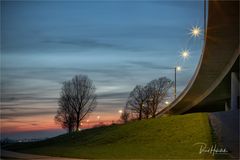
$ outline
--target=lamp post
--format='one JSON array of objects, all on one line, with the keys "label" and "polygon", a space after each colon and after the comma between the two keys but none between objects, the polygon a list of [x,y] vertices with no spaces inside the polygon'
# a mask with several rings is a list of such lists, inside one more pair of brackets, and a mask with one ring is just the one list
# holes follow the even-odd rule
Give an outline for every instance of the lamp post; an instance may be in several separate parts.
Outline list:
[{"label": "lamp post", "polygon": [[175,69],[174,76],[174,99],[176,99],[176,72],[177,68],[175,66],[174,71]]},{"label": "lamp post", "polygon": [[176,66],[174,69],[174,99],[176,99],[176,95],[177,91],[176,86],[177,85],[176,81],[176,77],[177,71],[181,71],[181,67],[180,66]]}]

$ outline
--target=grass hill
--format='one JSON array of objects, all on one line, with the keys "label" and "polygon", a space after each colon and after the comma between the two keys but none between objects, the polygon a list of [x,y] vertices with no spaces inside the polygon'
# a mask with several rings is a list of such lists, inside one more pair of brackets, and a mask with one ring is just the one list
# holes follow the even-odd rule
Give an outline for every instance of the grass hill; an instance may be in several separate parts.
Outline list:
[{"label": "grass hill", "polygon": [[8,149],[21,152],[46,155],[54,156],[69,157],[85,158],[104,159],[108,158],[115,159],[171,159],[175,158],[188,159],[213,159],[215,158],[208,154],[199,154],[200,145],[193,145],[199,142],[205,143],[209,146],[211,146],[212,142],[211,128],[210,127],[207,114],[203,113],[197,113],[193,114],[179,115],[146,120],[136,121],[121,125],[115,125],[90,129],[79,132],[63,135],[40,142],[17,144],[6,147]]}]

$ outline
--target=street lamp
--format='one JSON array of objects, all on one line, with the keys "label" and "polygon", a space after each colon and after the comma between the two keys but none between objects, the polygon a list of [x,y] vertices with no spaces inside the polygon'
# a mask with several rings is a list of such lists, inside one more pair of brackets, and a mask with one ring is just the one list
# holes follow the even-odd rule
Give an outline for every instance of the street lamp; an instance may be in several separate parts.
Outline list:
[{"label": "street lamp", "polygon": [[199,37],[201,35],[201,31],[200,27],[196,26],[192,27],[192,29],[190,31],[191,36],[197,38],[195,37]]},{"label": "street lamp", "polygon": [[170,103],[167,101],[165,101],[165,104],[168,105]]},{"label": "street lamp", "polygon": [[123,111],[121,110],[119,110],[118,113],[122,114]]},{"label": "street lamp", "polygon": [[189,50],[182,50],[180,53],[182,58],[185,60],[185,59],[189,58],[190,53]]},{"label": "street lamp", "polygon": [[100,118],[100,116],[97,116],[98,121]]},{"label": "street lamp", "polygon": [[182,70],[181,66],[177,66],[176,69],[176,71],[181,71]]},{"label": "street lamp", "polygon": [[176,66],[174,69],[175,73],[174,74],[174,97],[176,100],[176,91],[177,93],[176,84],[176,76],[177,70],[179,73],[182,69],[181,66]]}]

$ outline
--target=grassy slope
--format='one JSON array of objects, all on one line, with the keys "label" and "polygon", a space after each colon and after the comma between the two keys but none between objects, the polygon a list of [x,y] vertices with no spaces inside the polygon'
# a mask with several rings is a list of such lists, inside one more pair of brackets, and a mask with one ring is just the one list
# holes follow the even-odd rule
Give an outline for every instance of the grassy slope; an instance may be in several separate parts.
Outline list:
[{"label": "grassy slope", "polygon": [[91,129],[76,133],[56,137],[43,142],[24,144],[20,144],[12,146],[8,149],[24,152],[38,154],[44,154],[54,156],[74,157],[85,158],[140,158],[144,159],[149,158],[164,158],[162,159],[171,158],[196,158],[200,159],[207,158],[214,159],[210,155],[198,154],[200,146],[192,146],[198,142],[203,142],[211,146],[211,132],[208,120],[207,114],[198,113],[196,114],[191,114],[158,118],[156,119],[145,120],[133,122],[123,125],[116,125]]}]

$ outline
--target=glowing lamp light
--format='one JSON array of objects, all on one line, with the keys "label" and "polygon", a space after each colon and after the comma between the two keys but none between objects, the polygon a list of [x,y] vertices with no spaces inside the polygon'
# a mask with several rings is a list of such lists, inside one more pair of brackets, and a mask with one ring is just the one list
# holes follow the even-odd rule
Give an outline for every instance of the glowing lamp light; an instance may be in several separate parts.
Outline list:
[{"label": "glowing lamp light", "polygon": [[89,120],[85,121],[88,122],[89,122]]},{"label": "glowing lamp light", "polygon": [[182,51],[181,52],[181,56],[185,59],[189,58],[190,53],[189,50],[184,50]]},{"label": "glowing lamp light", "polygon": [[168,105],[170,103],[167,101],[165,101],[165,104]]},{"label": "glowing lamp light", "polygon": [[100,116],[97,116],[98,121],[100,118]]},{"label": "glowing lamp light", "polygon": [[181,71],[182,70],[181,66],[177,66],[176,69],[177,71]]},{"label": "glowing lamp light", "polygon": [[201,35],[201,31],[200,27],[196,26],[195,26],[191,29],[190,33],[192,37],[199,37]]},{"label": "glowing lamp light", "polygon": [[121,114],[121,113],[124,111],[120,110],[117,112]]}]

